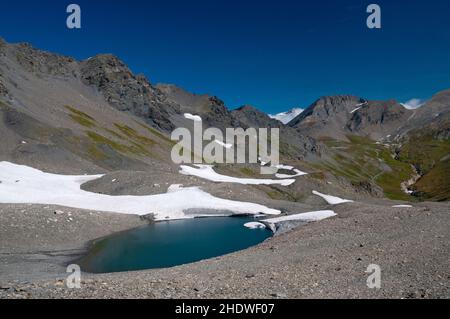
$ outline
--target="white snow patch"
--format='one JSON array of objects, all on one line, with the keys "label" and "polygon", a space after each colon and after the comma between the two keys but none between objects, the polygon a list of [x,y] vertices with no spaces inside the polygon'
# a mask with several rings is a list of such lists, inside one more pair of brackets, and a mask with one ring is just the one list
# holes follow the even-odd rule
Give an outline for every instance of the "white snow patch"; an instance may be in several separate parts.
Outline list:
[{"label": "white snow patch", "polygon": [[275,176],[277,178],[283,179],[288,178],[294,178],[300,176],[307,175],[308,173],[303,172],[297,169],[293,169],[293,171],[296,173],[292,175],[286,174],[282,174],[276,173]]},{"label": "white snow patch", "polygon": [[[306,175],[309,174],[300,170],[296,169],[292,166],[282,164],[278,164],[280,165],[270,166],[277,169],[278,170],[282,169],[285,170],[289,170],[294,172],[295,173],[290,175],[288,174],[281,174],[277,173],[276,172],[275,177],[281,179],[285,179],[294,178],[300,176]],[[263,166],[267,165],[267,162],[263,161],[261,157],[259,157],[258,160],[259,161],[261,166]]]},{"label": "white snow patch", "polygon": [[187,119],[189,119],[197,122],[201,122],[202,120],[202,118],[200,116],[191,114],[189,113],[184,113],[184,117]]},{"label": "white snow patch", "polygon": [[417,109],[423,106],[427,101],[420,99],[414,98],[404,103],[399,103],[405,108],[411,110]]},{"label": "white snow patch", "polygon": [[395,205],[391,207],[395,208],[411,208],[414,206],[408,205]]},{"label": "white snow patch", "polygon": [[360,109],[362,108],[360,107],[358,107],[354,109],[350,112],[352,114],[359,110]]},{"label": "white snow patch", "polygon": [[320,211],[315,211],[297,214],[284,216],[273,218],[263,220],[264,222],[276,224],[277,223],[287,221],[304,221],[309,222],[314,221],[318,221],[335,216],[337,215],[331,210],[322,210]]},{"label": "white snow patch", "polygon": [[[284,216],[273,218],[262,220],[260,224],[267,225],[274,233],[276,230],[276,225],[279,223],[289,221],[297,221],[310,222],[323,220],[332,217],[336,216],[335,212],[331,210],[323,210],[319,211],[315,211],[297,214]],[[258,225],[251,224],[251,226],[255,226],[253,228]]]},{"label": "white snow patch", "polygon": [[167,193],[173,193],[178,191],[182,189],[183,187],[183,185],[181,184],[173,184],[169,186],[167,190]]},{"label": "white snow patch", "polygon": [[[18,165],[7,162],[0,162],[0,203],[19,204],[33,204],[54,205],[98,211],[141,215],[154,214],[155,220],[179,219],[203,216],[226,216],[236,214],[245,214],[254,215],[258,214],[277,215],[282,213],[278,210],[272,209],[265,206],[253,203],[228,200],[215,197],[203,191],[197,187],[184,188],[180,185],[174,185],[170,186],[167,193],[147,196],[112,196],[89,192],[79,189],[82,184],[102,177],[104,175],[78,176],[61,175],[46,173],[27,166]],[[195,210],[204,211],[198,215]],[[204,210],[211,210],[207,214]]]},{"label": "white snow patch", "polygon": [[273,119],[275,119],[283,123],[283,124],[287,124],[290,122],[305,110],[301,109],[302,108],[295,108],[287,112],[283,112],[275,115],[269,114],[269,117]]},{"label": "white snow patch", "polygon": [[364,106],[368,104],[368,102],[366,101],[355,105],[355,109],[353,109],[350,113],[352,114],[359,110]]},{"label": "white snow patch", "polygon": [[245,223],[244,226],[251,229],[263,229],[267,227],[262,223],[258,222],[247,222],[249,223]]},{"label": "white snow patch", "polygon": [[331,205],[335,205],[345,203],[349,203],[354,201],[351,200],[343,199],[341,198],[329,195],[326,195],[316,191],[311,192],[315,195],[322,197],[327,203]]},{"label": "white snow patch", "polygon": [[182,165],[179,167],[181,168],[180,173],[186,175],[195,176],[212,181],[217,182],[235,183],[239,184],[252,185],[272,185],[276,184],[284,186],[288,186],[294,183],[296,179],[285,179],[281,180],[265,179],[259,179],[241,178],[233,177],[216,173],[211,165],[202,165],[198,164],[193,167]]},{"label": "white snow patch", "polygon": [[216,139],[215,142],[220,145],[227,149],[233,148],[231,147],[234,145],[226,143],[225,143]]}]

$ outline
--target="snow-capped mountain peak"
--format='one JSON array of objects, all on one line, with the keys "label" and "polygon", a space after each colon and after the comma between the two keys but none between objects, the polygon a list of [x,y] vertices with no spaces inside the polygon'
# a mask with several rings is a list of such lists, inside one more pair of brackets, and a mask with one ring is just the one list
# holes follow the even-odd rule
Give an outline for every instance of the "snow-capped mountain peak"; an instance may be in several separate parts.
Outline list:
[{"label": "snow-capped mountain peak", "polygon": [[287,124],[295,118],[301,113],[305,110],[304,109],[298,108],[294,108],[289,111],[285,112],[284,112],[274,115],[269,114],[269,117],[273,119],[275,119],[283,123],[283,124]]}]

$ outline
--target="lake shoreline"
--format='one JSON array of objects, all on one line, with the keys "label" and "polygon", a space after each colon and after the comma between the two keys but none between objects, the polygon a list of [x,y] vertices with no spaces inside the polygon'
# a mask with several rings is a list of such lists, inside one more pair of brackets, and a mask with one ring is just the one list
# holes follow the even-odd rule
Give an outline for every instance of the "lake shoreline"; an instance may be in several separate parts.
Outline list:
[{"label": "lake shoreline", "polygon": [[231,253],[247,249],[269,239],[275,234],[269,229],[252,230],[244,227],[245,223],[257,220],[252,215],[233,216],[184,219],[168,221],[160,221],[107,236],[90,242],[89,251],[74,263],[80,265],[82,270],[88,273],[98,274],[131,271],[169,268],[218,257]]},{"label": "lake shoreline", "polygon": [[79,209],[48,205],[20,204],[0,204],[0,222],[1,231],[0,237],[2,244],[0,251],[0,284],[8,281],[21,282],[27,282],[36,280],[65,278],[67,265],[74,263],[88,252],[93,242],[101,238],[142,226],[148,225],[149,221],[139,216],[88,211]]},{"label": "lake shoreline", "polygon": [[[57,233],[53,233],[51,240],[46,242],[43,246],[37,241],[23,238],[21,243],[11,239],[11,230],[2,232],[1,241],[4,246],[0,252],[0,285],[10,282],[20,283],[42,280],[60,280],[67,277],[66,269],[69,264],[76,264],[88,255],[98,241],[147,226],[152,223],[170,223],[178,220],[167,220],[155,221],[143,216],[120,214],[105,212],[95,212],[73,208],[49,205],[27,204],[0,204],[0,219],[3,225],[7,225],[9,218],[1,212],[8,211],[10,216],[25,222],[25,226],[39,223],[43,218],[53,221],[59,218],[58,229],[59,234],[71,231],[67,229],[69,225],[66,218],[80,218],[80,224],[75,231],[78,233],[78,239],[67,241],[67,238],[60,238]],[[236,218],[249,216],[253,214],[237,214],[226,216],[198,216],[191,219],[215,218],[219,217]],[[84,227],[95,219],[100,220],[100,224],[86,232]],[[111,217],[115,218],[115,226],[106,229],[102,226],[108,225]],[[98,273],[86,272],[81,268],[83,275],[90,276],[100,275]],[[37,238],[46,236],[39,231],[34,234]],[[30,230],[24,230],[25,234]]]},{"label": "lake shoreline", "polygon": [[[15,236],[6,241],[1,255],[0,298],[313,298],[450,298],[450,285],[447,277],[450,261],[448,254],[450,225],[450,207],[448,203],[414,203],[412,208],[392,208],[396,202],[380,200],[375,203],[348,203],[332,207],[339,216],[291,229],[250,248],[222,256],[189,264],[168,268],[106,274],[82,274],[82,289],[68,289],[63,282],[67,274],[52,278],[35,276],[30,280],[16,280],[3,277],[4,272],[11,271],[11,275],[25,275],[24,261],[29,269],[41,262],[38,257],[34,262],[27,260],[8,264],[5,252],[18,255],[35,251],[49,251],[48,247],[72,249],[83,243],[83,235],[94,238],[145,224],[142,220],[118,217],[71,210],[78,224],[64,223],[65,231],[70,230],[71,234],[46,232],[48,238],[32,238],[31,231],[35,226],[35,233],[42,235],[35,224],[53,216],[52,208],[45,209],[36,206],[0,205],[0,218],[10,226],[16,213],[30,224],[21,230],[15,230]],[[366,285],[366,269],[369,264],[379,264],[383,272],[383,285],[381,290],[369,289]],[[22,241],[14,239],[20,236],[29,236]],[[37,215],[22,213],[24,209]]]}]

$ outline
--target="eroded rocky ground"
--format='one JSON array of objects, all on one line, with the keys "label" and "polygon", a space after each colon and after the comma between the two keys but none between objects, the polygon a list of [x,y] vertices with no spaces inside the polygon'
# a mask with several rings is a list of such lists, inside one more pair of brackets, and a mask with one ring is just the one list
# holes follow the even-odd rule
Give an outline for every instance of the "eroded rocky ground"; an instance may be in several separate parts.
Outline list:
[{"label": "eroded rocky ground", "polygon": [[[375,204],[356,202],[331,207],[339,215],[334,218],[309,224],[278,235],[259,245],[246,250],[208,260],[167,269],[97,275],[83,274],[81,289],[68,289],[65,284],[64,264],[54,267],[55,257],[47,253],[44,264],[39,257],[30,262],[30,254],[45,250],[66,250],[79,248],[86,241],[106,234],[139,225],[145,221],[128,216],[71,210],[74,221],[67,222],[67,209],[63,209],[65,215],[55,215],[53,207],[40,207],[32,205],[2,205],[0,214],[2,229],[2,250],[0,268],[0,298],[450,298],[450,208],[448,204],[425,203],[415,204],[413,208],[392,208],[393,202],[380,200]],[[380,265],[382,272],[382,289],[369,289],[366,284],[367,276],[366,270],[370,263]],[[54,232],[48,231],[44,226],[50,218],[63,218]],[[22,222],[21,226],[11,227],[19,217]],[[38,263],[40,268],[36,275],[33,269]]]}]

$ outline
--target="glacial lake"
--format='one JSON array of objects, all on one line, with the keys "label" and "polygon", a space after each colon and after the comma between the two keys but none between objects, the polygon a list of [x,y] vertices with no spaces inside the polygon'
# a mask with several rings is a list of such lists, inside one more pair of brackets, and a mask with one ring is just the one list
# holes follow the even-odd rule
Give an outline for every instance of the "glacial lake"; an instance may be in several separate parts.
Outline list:
[{"label": "glacial lake", "polygon": [[87,255],[78,261],[83,271],[94,273],[105,273],[170,267],[219,256],[244,249],[257,244],[272,236],[272,232],[265,229],[249,229],[243,226],[246,222],[257,221],[252,217],[213,217],[159,222],[110,236],[94,242]]}]

